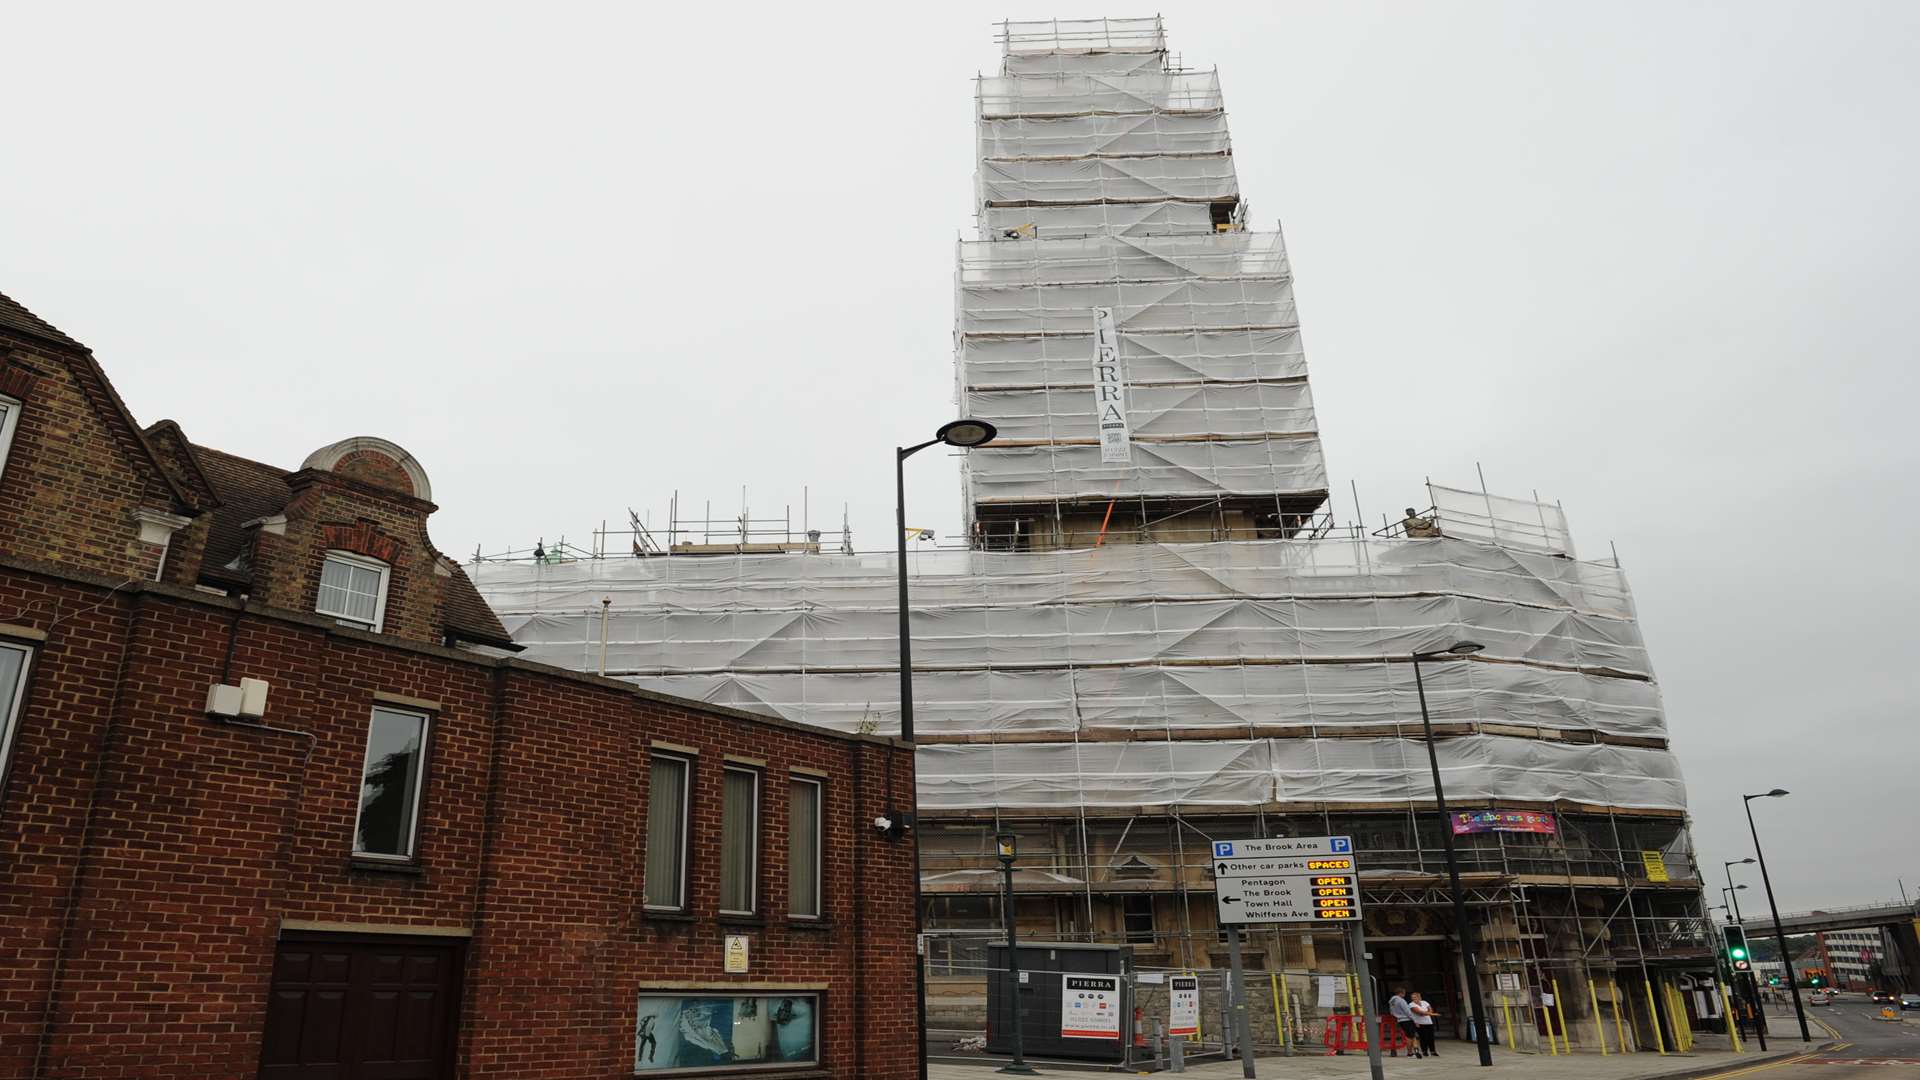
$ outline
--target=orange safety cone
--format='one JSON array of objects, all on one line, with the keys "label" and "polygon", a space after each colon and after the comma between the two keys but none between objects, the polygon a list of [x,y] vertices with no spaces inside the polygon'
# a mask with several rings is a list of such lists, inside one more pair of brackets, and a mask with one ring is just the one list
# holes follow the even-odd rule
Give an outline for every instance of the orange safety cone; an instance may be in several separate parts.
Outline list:
[{"label": "orange safety cone", "polygon": [[1137,1048],[1145,1049],[1149,1046],[1144,1027],[1142,1009],[1137,1005],[1133,1011],[1134,1029],[1135,1033],[1133,1045]]}]

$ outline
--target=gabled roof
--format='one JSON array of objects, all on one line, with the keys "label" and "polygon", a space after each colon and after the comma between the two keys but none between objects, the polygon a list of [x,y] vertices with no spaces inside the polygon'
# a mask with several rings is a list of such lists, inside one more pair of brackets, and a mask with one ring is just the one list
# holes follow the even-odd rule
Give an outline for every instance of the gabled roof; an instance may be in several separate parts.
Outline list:
[{"label": "gabled roof", "polygon": [[169,469],[138,424],[88,348],[51,325],[11,298],[0,293],[0,331],[25,335],[57,346],[55,351],[69,358],[69,365],[84,392],[106,421],[113,434],[137,463],[152,468],[153,475],[182,508],[193,511],[206,509]]},{"label": "gabled roof", "polygon": [[4,294],[0,294],[0,327],[67,347],[84,351],[86,347],[32,313],[26,308]]}]

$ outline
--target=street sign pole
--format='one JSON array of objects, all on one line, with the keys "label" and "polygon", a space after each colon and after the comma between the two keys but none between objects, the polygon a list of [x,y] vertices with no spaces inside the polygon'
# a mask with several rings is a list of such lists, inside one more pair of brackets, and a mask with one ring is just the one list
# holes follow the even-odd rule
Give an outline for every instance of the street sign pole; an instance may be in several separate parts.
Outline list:
[{"label": "street sign pole", "polygon": [[1383,1066],[1380,1050],[1381,1036],[1373,1005],[1378,996],[1371,984],[1370,959],[1364,929],[1364,919],[1355,919],[1351,925],[1351,944],[1360,987],[1360,1000],[1357,1004],[1362,1018],[1363,1031],[1367,1038],[1367,1050],[1371,1080],[1383,1080]]},{"label": "street sign pole", "polygon": [[1256,1077],[1246,999],[1240,928],[1238,924],[1228,923],[1227,929],[1230,964],[1230,992],[1233,1021],[1233,1036],[1239,1046],[1242,1063],[1242,1076],[1250,1080]]},{"label": "street sign pole", "polygon": [[[1232,1025],[1241,1047],[1244,1078],[1255,1077],[1241,954],[1241,925],[1249,923],[1344,923],[1356,928],[1361,918],[1357,863],[1350,836],[1306,838],[1275,838],[1213,842],[1211,865],[1215,875],[1216,921],[1228,934]],[[1368,1041],[1378,1080],[1378,1050],[1374,1040]],[[1285,1042],[1284,1025],[1279,1033]]]}]

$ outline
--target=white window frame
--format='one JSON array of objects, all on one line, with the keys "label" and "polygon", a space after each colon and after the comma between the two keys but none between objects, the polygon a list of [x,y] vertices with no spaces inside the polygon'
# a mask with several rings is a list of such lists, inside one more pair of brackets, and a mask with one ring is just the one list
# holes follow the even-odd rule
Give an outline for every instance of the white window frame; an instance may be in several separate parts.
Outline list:
[{"label": "white window frame", "polygon": [[373,621],[370,626],[346,613],[327,610],[321,606],[318,582],[316,580],[316,613],[332,618],[344,625],[371,630],[376,633],[382,632],[390,582],[390,566],[384,562],[343,550],[328,549],[322,562],[337,560],[347,564],[379,572],[379,582]]},{"label": "white window frame", "polygon": [[[31,675],[35,652],[34,647],[11,640],[0,640],[0,649],[22,653],[22,665],[19,680],[10,698],[0,699],[0,794],[4,793],[6,780],[10,771],[11,755],[19,722],[23,713],[26,689]],[[0,443],[0,450],[4,450],[4,445]]]},{"label": "white window frame", "polygon": [[19,417],[24,406],[22,402],[9,396],[0,395],[0,476],[4,476],[9,452],[18,424]]},{"label": "white window frame", "polygon": [[679,851],[676,902],[670,905],[655,904],[645,901],[645,882],[642,891],[643,906],[646,910],[664,912],[685,912],[688,908],[689,867],[688,863],[692,786],[694,778],[694,762],[689,756],[656,751],[649,754],[648,826],[651,826],[652,798],[652,769],[655,763],[664,760],[678,764],[683,769],[678,834]]},{"label": "white window frame", "polygon": [[[824,870],[825,866],[824,823],[826,808],[825,782],[815,777],[793,774],[789,776],[790,785],[803,784],[812,785],[816,801],[814,829],[814,883],[812,911],[807,913],[797,913],[791,910],[794,906],[792,895],[792,869],[790,863],[788,869],[789,892],[788,905],[788,918],[804,920],[817,920],[825,918],[824,899]],[[790,835],[792,829],[790,796],[788,826]]]},{"label": "white window frame", "polygon": [[726,823],[725,816],[725,774],[737,772],[748,775],[753,779],[752,819],[748,833],[750,844],[749,876],[747,884],[749,907],[744,910],[719,907],[720,914],[730,916],[753,916],[758,914],[758,872],[762,843],[761,828],[762,770],[750,766],[729,764],[722,769],[721,804],[721,843],[720,850],[722,890],[724,894]]},{"label": "white window frame", "polygon": [[[363,743],[362,765],[355,789],[355,816],[351,839],[352,854],[355,859],[374,860],[405,864],[418,861],[420,815],[425,799],[426,771],[434,716],[429,712],[377,704],[369,712],[366,738]],[[362,851],[359,846],[361,816],[364,809],[367,760],[372,747],[373,717],[382,712],[421,719],[420,749],[414,766],[412,807],[406,835],[406,852],[402,854]]]}]

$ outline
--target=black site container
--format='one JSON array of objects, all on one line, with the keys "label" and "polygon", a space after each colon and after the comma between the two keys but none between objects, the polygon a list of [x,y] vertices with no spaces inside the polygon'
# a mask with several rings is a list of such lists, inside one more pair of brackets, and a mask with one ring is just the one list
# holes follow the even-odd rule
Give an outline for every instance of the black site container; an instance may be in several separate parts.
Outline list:
[{"label": "black site container", "polygon": [[[1077,943],[1019,942],[1018,961],[1026,981],[1019,987],[1020,1009],[1024,1024],[1024,1054],[1031,1058],[1071,1059],[1122,1063],[1134,1038],[1133,950],[1131,946]],[[1116,976],[1120,979],[1119,1011],[1120,1033],[1113,1040],[1061,1036],[1063,980],[1074,974]],[[1004,1055],[1012,1054],[1012,1023],[1005,941],[988,946],[988,1053]]]}]

